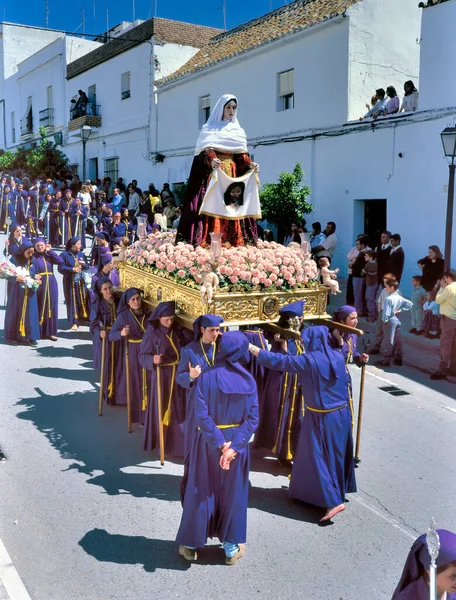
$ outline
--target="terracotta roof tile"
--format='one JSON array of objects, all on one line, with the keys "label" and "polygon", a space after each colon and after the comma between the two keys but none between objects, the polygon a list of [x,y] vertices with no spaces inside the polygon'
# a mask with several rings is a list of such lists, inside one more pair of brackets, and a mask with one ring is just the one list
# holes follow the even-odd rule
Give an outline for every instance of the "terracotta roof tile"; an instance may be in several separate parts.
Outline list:
[{"label": "terracotta roof tile", "polygon": [[180,44],[198,48],[202,47],[215,35],[219,34],[222,30],[193,24],[159,18],[153,18],[131,29],[67,65],[67,79],[74,77],[148,40],[154,35],[157,41]]},{"label": "terracotta roof tile", "polygon": [[169,76],[156,83],[165,85],[165,84],[201,70],[205,68],[273,41],[291,33],[300,31],[327,20],[343,14],[349,7],[363,0],[296,0],[287,5],[258,18],[215,36],[193,57],[186,64]]}]

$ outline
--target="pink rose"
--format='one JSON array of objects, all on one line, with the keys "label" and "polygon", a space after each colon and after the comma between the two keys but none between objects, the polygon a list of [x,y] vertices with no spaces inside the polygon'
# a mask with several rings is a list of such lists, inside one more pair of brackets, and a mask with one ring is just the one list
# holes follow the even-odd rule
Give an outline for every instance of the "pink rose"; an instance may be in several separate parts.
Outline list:
[{"label": "pink rose", "polygon": [[186,276],[186,274],[184,270],[183,269],[179,269],[181,270],[178,270],[177,275],[178,273],[178,276],[182,278]]},{"label": "pink rose", "polygon": [[271,279],[267,278],[266,280],[265,278],[264,284],[266,287],[270,287],[272,284],[272,283]]},{"label": "pink rose", "polygon": [[233,274],[230,278],[231,283],[233,283],[233,284],[238,282],[239,280],[238,276],[234,275]]},{"label": "pink rose", "polygon": [[253,276],[251,281],[253,285],[258,285],[260,282],[258,278]]},{"label": "pink rose", "polygon": [[289,284],[292,286],[296,285],[296,279],[292,277],[289,280]]},{"label": "pink rose", "polygon": [[284,281],[283,279],[279,278],[276,283],[278,287],[281,287],[283,285]]}]

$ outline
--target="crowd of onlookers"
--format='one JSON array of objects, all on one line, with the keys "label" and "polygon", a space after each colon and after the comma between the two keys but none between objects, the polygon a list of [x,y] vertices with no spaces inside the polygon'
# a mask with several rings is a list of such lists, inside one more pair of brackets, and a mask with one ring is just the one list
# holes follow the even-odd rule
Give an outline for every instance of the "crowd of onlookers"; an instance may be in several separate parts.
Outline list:
[{"label": "crowd of onlookers", "polygon": [[385,93],[384,87],[377,89],[371,99],[370,104],[366,104],[367,112],[360,120],[369,119],[376,119],[380,117],[388,117],[395,114],[403,112],[412,112],[418,110],[418,92],[412,80],[407,80],[404,85],[404,95],[401,103],[394,86],[388,86]]}]

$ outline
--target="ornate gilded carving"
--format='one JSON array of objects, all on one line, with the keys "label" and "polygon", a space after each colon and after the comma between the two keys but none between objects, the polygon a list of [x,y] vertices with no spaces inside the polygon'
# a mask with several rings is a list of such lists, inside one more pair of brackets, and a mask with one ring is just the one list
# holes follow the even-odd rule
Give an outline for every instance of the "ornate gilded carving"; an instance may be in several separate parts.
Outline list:
[{"label": "ornate gilded carving", "polygon": [[326,316],[327,289],[316,284],[311,288],[298,289],[291,292],[268,292],[230,293],[217,291],[210,305],[203,303],[198,289],[193,289],[139,269],[125,263],[119,263],[118,267],[122,290],[131,287],[137,287],[143,290],[145,299],[154,305],[161,301],[175,300],[179,311],[186,316],[195,318],[205,312],[212,312],[220,315],[227,321],[258,323],[277,320],[280,308],[292,302],[306,300],[304,311],[304,318],[308,319]]}]

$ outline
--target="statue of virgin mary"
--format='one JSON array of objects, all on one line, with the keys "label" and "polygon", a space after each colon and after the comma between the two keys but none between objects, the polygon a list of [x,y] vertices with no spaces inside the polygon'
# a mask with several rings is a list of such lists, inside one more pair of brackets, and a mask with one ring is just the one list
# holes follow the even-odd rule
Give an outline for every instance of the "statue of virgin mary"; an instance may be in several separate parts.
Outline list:
[{"label": "statue of virgin mary", "polygon": [[222,232],[222,242],[229,242],[233,247],[256,243],[258,238],[256,218],[250,216],[243,218],[225,218],[215,215],[199,214],[210,181],[212,172],[219,169],[231,178],[238,178],[246,174],[251,170],[258,172],[258,165],[251,160],[248,153],[246,135],[237,118],[238,100],[233,94],[224,94],[217,102],[206,124],[202,127],[197,140],[194,156],[176,238],[176,242],[183,241],[196,245],[210,245],[210,232]]}]

